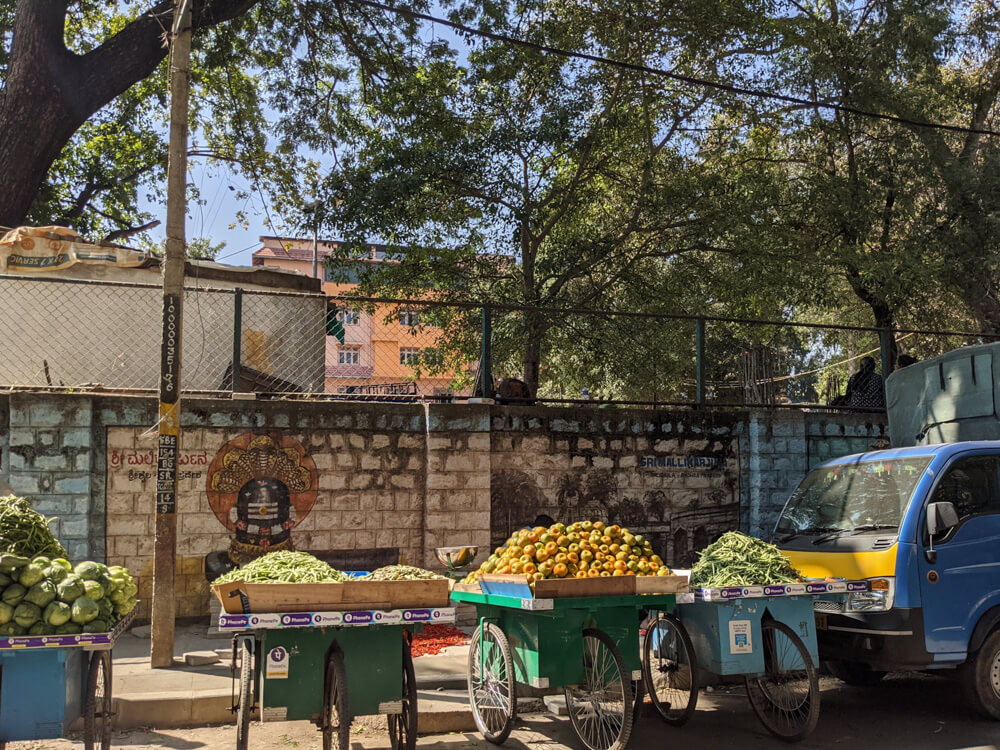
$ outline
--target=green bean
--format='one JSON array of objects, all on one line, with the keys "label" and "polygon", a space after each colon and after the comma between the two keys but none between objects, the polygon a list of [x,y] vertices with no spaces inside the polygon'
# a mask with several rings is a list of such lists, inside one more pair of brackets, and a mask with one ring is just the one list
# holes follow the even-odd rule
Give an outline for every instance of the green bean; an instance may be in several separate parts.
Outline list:
[{"label": "green bean", "polygon": [[217,578],[212,584],[220,584],[241,581],[252,583],[340,583],[347,579],[346,575],[313,556],[303,552],[278,551],[266,554]]},{"label": "green bean", "polygon": [[67,556],[65,550],[55,538],[49,527],[56,518],[48,518],[37,512],[27,500],[12,495],[0,498],[0,551],[23,557],[33,558],[40,555],[63,558]]},{"label": "green bean", "polygon": [[359,579],[360,580],[383,581],[414,580],[422,580],[439,579],[443,577],[430,571],[412,566],[404,565],[390,565],[378,569]]},{"label": "green bean", "polygon": [[700,588],[716,588],[734,586],[746,586],[796,582],[801,577],[776,546],[738,532],[728,532],[699,553],[699,559],[691,569],[691,585]]}]

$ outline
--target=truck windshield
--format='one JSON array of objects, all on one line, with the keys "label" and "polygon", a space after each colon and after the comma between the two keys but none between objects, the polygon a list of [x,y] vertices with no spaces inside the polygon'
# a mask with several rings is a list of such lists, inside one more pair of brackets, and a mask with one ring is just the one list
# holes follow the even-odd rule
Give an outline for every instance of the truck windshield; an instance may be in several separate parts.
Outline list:
[{"label": "truck windshield", "polygon": [[904,510],[919,479],[930,461],[929,457],[860,461],[819,468],[807,475],[788,501],[776,527],[776,534],[832,533],[858,531],[897,530]]}]

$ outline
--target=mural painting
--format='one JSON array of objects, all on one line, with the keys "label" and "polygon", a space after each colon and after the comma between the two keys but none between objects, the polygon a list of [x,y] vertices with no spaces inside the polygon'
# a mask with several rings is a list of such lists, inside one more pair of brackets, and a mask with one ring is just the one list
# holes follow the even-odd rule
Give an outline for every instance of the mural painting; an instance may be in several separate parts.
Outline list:
[{"label": "mural painting", "polygon": [[[685,446],[674,441],[665,447],[670,453],[644,455],[628,450],[596,456],[591,452],[580,454],[547,454],[539,459],[523,455],[515,442],[512,451],[494,454],[491,481],[491,544],[499,547],[513,531],[531,525],[538,516],[549,516],[557,520],[602,519],[647,535],[657,552],[674,567],[687,568],[694,562],[697,552],[726,531],[740,527],[738,448],[734,440],[695,443],[690,454],[683,452]],[[611,468],[594,468],[595,458]]]},{"label": "mural painting", "polygon": [[294,549],[291,530],[306,518],[315,503],[318,483],[315,463],[303,446],[293,436],[246,433],[228,442],[220,449],[208,470],[206,486],[209,504],[218,519],[233,534],[227,557],[234,563],[244,563],[270,551]]}]

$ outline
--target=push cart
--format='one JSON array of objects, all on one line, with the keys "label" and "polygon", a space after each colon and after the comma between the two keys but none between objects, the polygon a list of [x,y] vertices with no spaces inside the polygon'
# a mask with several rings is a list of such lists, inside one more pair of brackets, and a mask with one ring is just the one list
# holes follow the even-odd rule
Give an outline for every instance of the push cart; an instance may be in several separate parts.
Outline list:
[{"label": "push cart", "polygon": [[751,708],[766,729],[775,736],[790,743],[805,738],[815,729],[819,717],[820,701],[817,671],[818,655],[813,605],[816,598],[840,598],[848,592],[867,590],[869,584],[862,580],[708,589],[678,595],[675,612],[658,612],[646,625],[643,638],[643,669],[646,688],[657,711],[668,724],[683,725],[695,711],[698,687],[733,676],[743,676]]},{"label": "push cart", "polygon": [[221,614],[218,623],[219,631],[233,632],[234,700],[233,710],[237,718],[237,750],[247,749],[251,713],[256,707],[263,721],[311,719],[320,727],[324,750],[349,750],[350,725],[355,716],[386,714],[393,750],[414,750],[417,733],[417,692],[410,643],[411,634],[425,623],[454,623],[454,608],[408,608],[404,609],[283,613]]},{"label": "push cart", "polygon": [[675,594],[635,594],[557,598],[535,598],[526,587],[520,596],[513,590],[506,594],[459,589],[452,590],[452,601],[476,605],[478,622],[471,641],[469,659],[469,699],[477,727],[487,740],[499,745],[508,738],[517,713],[516,682],[536,688],[564,688],[567,712],[576,736],[588,750],[621,750],[628,742],[634,719],[635,698],[632,683],[642,684],[638,629],[641,609],[656,609],[668,612],[674,610]]},{"label": "push cart", "polygon": [[110,748],[113,716],[112,705],[112,649],[118,637],[127,630],[135,615],[134,609],[108,633],[69,635],[23,636],[0,638],[0,750],[9,742],[59,738],[67,735],[75,723],[82,717],[85,750],[106,750]]}]

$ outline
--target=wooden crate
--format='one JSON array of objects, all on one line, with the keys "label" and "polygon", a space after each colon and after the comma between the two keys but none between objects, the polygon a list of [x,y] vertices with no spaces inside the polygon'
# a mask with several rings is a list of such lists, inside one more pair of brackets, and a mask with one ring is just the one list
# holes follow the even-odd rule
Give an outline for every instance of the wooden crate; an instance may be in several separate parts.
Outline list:
[{"label": "wooden crate", "polygon": [[342,611],[372,609],[429,608],[449,606],[450,579],[403,581],[349,581],[342,583],[250,584],[238,581],[211,587],[227,613],[236,614],[243,612],[241,596],[231,594],[239,590],[249,599],[249,608],[251,613],[281,612]]},{"label": "wooden crate", "polygon": [[680,593],[688,591],[689,585],[689,579],[687,576],[675,575],[667,576],[640,576],[635,578],[635,589],[637,594],[659,594]]},{"label": "wooden crate", "polygon": [[531,583],[527,575],[511,575],[485,574],[480,576],[480,582],[500,584],[503,588],[510,584],[512,592],[515,588],[523,590],[529,585],[535,599],[630,595],[635,593],[635,576],[548,579]]}]

